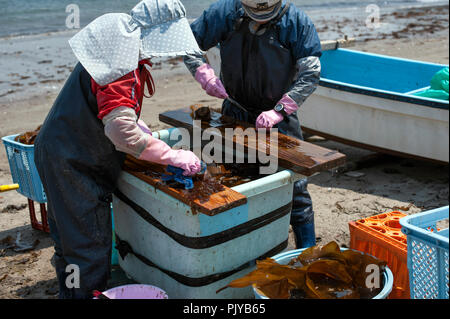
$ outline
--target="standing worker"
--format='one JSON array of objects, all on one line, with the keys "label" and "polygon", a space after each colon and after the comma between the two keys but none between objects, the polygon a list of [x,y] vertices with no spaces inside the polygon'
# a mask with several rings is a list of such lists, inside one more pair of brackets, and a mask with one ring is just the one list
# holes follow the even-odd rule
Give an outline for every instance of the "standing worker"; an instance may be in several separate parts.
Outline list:
[{"label": "standing worker", "polygon": [[[190,29],[182,3],[177,0],[144,0],[137,4],[129,15],[120,13],[106,14],[96,19],[72,38],[69,42],[79,62],[71,74],[49,113],[35,142],[35,160],[48,200],[50,232],[55,244],[55,266],[60,288],[59,298],[92,298],[92,290],[105,290],[110,273],[112,237],[111,208],[112,195],[127,152],[141,160],[182,168],[185,175],[193,175],[201,169],[199,159],[190,151],[172,150],[168,145],[152,136],[150,130],[139,117],[146,84],[150,95],[154,93],[154,83],[147,67],[152,57],[197,54],[201,52]],[[67,285],[66,280],[76,266],[79,270],[79,287],[75,278],[69,280],[72,285]]]},{"label": "standing worker", "polygon": [[[321,47],[318,35],[312,22],[304,12],[283,0],[219,0],[210,6],[191,26],[193,32],[201,49],[205,51],[219,45],[221,58],[221,74],[219,79],[212,68],[206,62],[202,55],[187,55],[184,60],[187,67],[209,95],[223,99],[222,113],[233,118],[255,124],[257,128],[278,128],[281,133],[298,138],[303,139],[297,112],[301,105],[317,87],[320,77],[320,65]],[[297,248],[315,246],[314,214],[310,195],[307,190],[307,179],[295,182],[291,223],[295,235]]]}]

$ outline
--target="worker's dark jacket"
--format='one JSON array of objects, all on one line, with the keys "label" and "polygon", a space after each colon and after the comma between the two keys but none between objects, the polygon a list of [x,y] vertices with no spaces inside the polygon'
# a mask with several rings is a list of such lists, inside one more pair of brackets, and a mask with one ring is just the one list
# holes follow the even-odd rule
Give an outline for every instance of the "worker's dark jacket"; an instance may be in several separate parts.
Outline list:
[{"label": "worker's dark jacket", "polygon": [[[223,114],[254,124],[261,112],[273,109],[282,96],[286,93],[299,104],[314,90],[318,83],[320,72],[305,72],[296,78],[298,62],[309,57],[317,58],[321,56],[321,47],[319,38],[312,22],[302,10],[283,1],[282,10],[277,18],[260,28],[259,32],[250,31],[251,19],[246,16],[240,0],[219,0],[213,4],[195,21],[190,25],[201,49],[206,51],[216,46],[220,47],[221,63],[221,72],[220,76],[228,95],[241,106],[238,106],[226,99],[221,109]],[[313,211],[310,197],[306,189],[306,179],[295,183],[291,223],[298,237],[303,237],[300,230],[302,225],[313,223]],[[280,132],[298,138],[303,139],[297,114],[292,114],[276,126]],[[193,74],[203,62],[199,56],[189,56],[184,59],[187,66]],[[310,245],[315,241],[313,233],[299,246]]]}]

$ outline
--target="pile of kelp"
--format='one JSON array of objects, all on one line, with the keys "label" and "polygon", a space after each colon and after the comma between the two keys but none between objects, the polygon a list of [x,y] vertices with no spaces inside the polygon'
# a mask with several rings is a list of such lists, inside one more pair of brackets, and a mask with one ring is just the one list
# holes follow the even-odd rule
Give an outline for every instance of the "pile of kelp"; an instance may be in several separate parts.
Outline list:
[{"label": "pile of kelp", "polygon": [[33,145],[36,138],[39,133],[39,132],[41,128],[41,124],[36,130],[27,132],[23,134],[16,136],[14,140],[17,142],[28,145]]},{"label": "pile of kelp", "polygon": [[219,289],[217,293],[228,287],[241,288],[253,285],[262,294],[271,299],[371,299],[380,293],[383,287],[383,274],[387,263],[371,256],[354,250],[341,250],[336,242],[331,242],[324,246],[317,246],[306,249],[298,256],[289,261],[288,265],[283,265],[270,258],[257,262],[257,269],[243,277],[233,281],[223,288]]}]

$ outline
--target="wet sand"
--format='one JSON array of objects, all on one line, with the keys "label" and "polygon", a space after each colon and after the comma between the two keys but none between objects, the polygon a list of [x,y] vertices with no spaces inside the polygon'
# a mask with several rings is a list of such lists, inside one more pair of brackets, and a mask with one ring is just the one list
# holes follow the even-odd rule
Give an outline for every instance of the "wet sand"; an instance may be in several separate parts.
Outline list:
[{"label": "wet sand", "polygon": [[[311,136],[310,142],[347,154],[349,164],[375,155],[376,160],[367,162],[357,171],[363,174],[357,178],[327,171],[310,178],[309,188],[316,216],[316,232],[318,243],[323,244],[333,240],[343,247],[349,247],[348,222],[377,214],[396,210],[409,214],[448,205],[449,189],[448,166],[413,160],[378,155],[371,152]],[[73,66],[74,61],[66,44],[67,34],[62,34],[18,39],[0,39],[0,137],[32,130],[42,123],[56,96]],[[0,298],[56,298],[57,284],[51,261],[53,252],[52,241],[48,235],[31,229],[26,199],[14,191],[0,194]],[[422,16],[422,11],[402,11],[390,17],[397,20],[398,35],[393,28],[390,33],[382,32],[373,35],[373,39],[358,41],[352,49],[445,64],[449,64],[448,6]],[[142,116],[154,131],[168,127],[158,121],[158,113],[189,106],[197,103],[219,108],[222,102],[205,94],[178,59],[156,65],[154,73],[157,89],[154,98],[145,101]],[[22,244],[40,241],[34,250],[26,252],[15,252],[11,249],[2,249],[1,240],[9,236],[15,239],[20,232]],[[0,149],[0,184],[12,183],[3,145]],[[348,28],[357,29],[357,23],[351,20],[341,24],[343,32]],[[423,26],[411,25],[404,30],[412,22],[407,19],[413,19],[417,25],[423,22]],[[335,37],[324,38],[326,30],[322,30],[323,39],[334,39]],[[289,245],[293,247],[293,238],[291,233]],[[439,29],[434,25],[441,18]],[[329,27],[337,28],[336,24],[328,23]]]}]

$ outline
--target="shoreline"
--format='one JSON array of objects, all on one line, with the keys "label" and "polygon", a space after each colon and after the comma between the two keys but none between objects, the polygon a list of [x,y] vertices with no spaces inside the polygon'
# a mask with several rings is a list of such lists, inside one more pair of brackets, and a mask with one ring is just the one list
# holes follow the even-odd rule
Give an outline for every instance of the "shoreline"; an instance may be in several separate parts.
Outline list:
[{"label": "shoreline", "polygon": [[[0,110],[3,103],[10,103],[42,94],[54,94],[60,90],[77,61],[67,42],[76,31],[59,31],[41,34],[15,37],[0,38],[0,67],[3,71],[0,75]],[[448,44],[449,12],[449,5],[442,5],[436,6],[431,5],[427,6],[410,6],[406,8],[382,9],[380,13],[380,22],[377,28],[371,29],[366,26],[366,12],[360,8],[350,12],[346,9],[324,14],[319,11],[312,17],[321,40],[337,40],[345,37],[355,38],[357,42],[365,42],[377,40],[393,39],[400,40],[404,39],[419,40],[433,38],[443,38]],[[155,59],[156,65],[154,72],[155,78],[167,77],[169,75],[177,75],[184,72],[175,61],[179,59]]]}]

